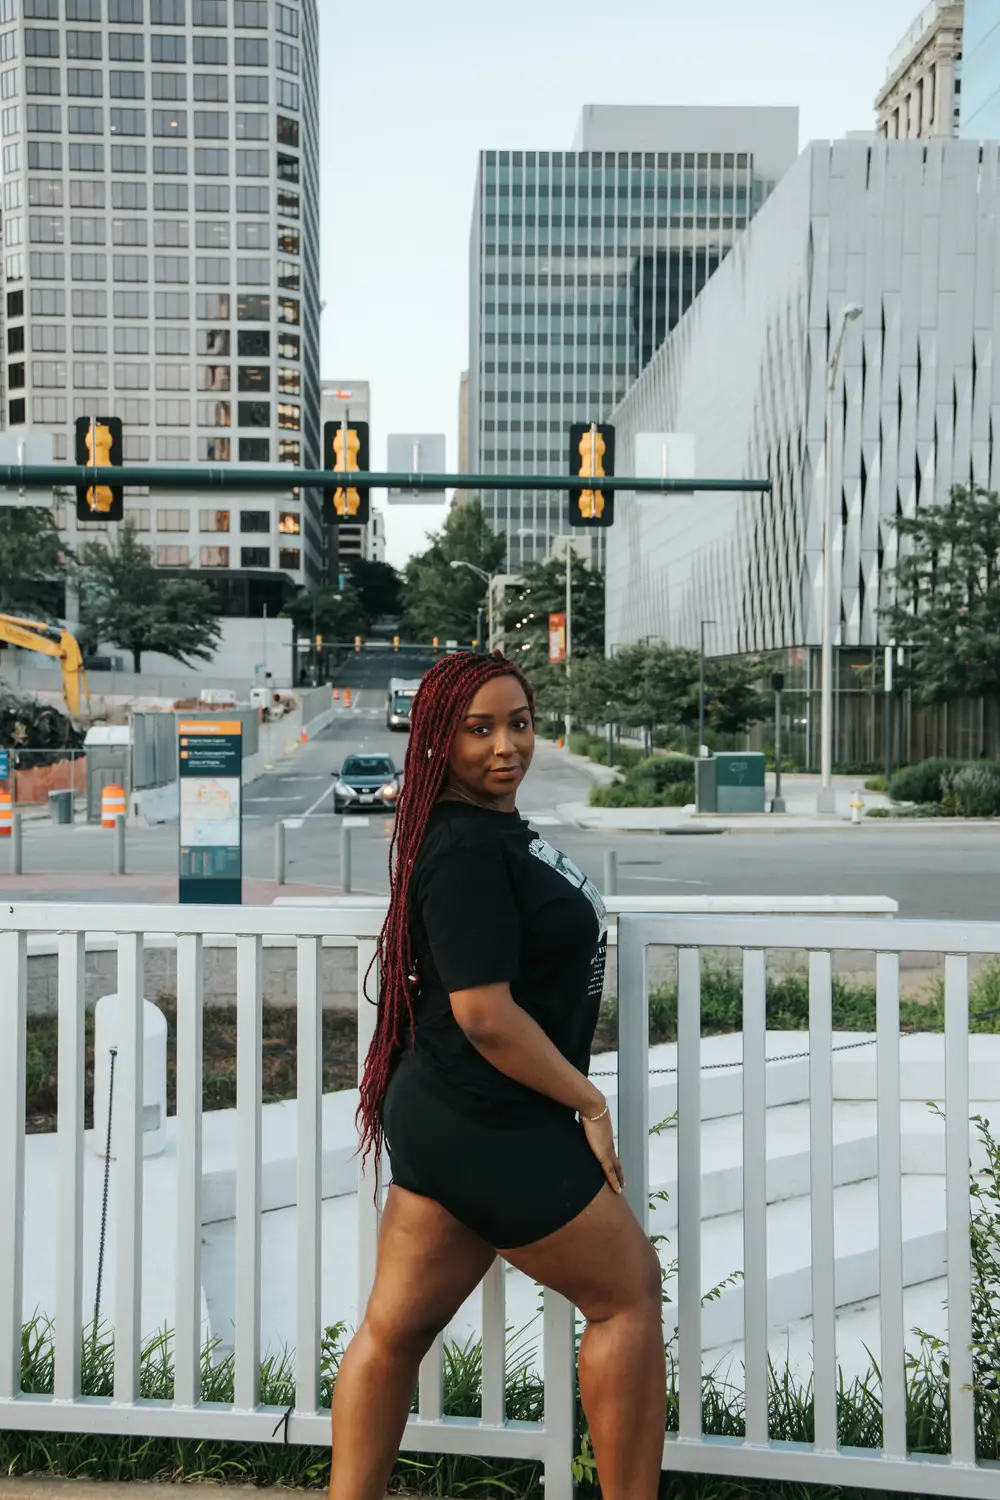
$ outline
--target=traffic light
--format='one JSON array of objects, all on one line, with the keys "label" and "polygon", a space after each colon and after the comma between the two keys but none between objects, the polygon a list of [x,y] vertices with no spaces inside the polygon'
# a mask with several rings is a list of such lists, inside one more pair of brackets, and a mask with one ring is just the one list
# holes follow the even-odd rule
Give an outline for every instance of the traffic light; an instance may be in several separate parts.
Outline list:
[{"label": "traffic light", "polygon": [[315,639],[316,650],[318,651],[322,650],[323,643],[323,639],[322,635],[317,635]]},{"label": "traffic light", "polygon": [[[570,473],[588,478],[614,475],[615,429],[609,424],[591,425],[575,424],[570,427]],[[614,493],[596,488],[582,488],[569,491],[569,526],[584,528],[607,527],[614,523]]]},{"label": "traffic light", "polygon": [[359,636],[355,636],[354,641],[354,649],[356,654],[360,653],[362,646],[362,638]]},{"label": "traffic light", "polygon": [[439,646],[439,639],[436,635],[432,640],[432,645],[435,650],[437,650]]},{"label": "traffic light", "polygon": [[394,651],[398,652],[400,643],[400,638],[397,634],[393,638],[393,647]]},{"label": "traffic light", "polygon": [[[331,421],[324,424],[324,469],[336,472],[361,472],[369,469],[369,426],[367,422],[349,422],[346,427],[340,423]],[[335,524],[341,523],[366,525],[370,517],[369,489],[351,487],[323,490],[330,507],[330,520]],[[346,434],[346,463],[344,452]]]},{"label": "traffic light", "polygon": [[[122,420],[114,417],[77,418],[75,429],[75,460],[78,465],[103,468],[121,466],[123,461],[122,446]],[[77,520],[81,522],[122,521],[124,516],[123,490],[121,486],[102,485],[77,488]]]}]

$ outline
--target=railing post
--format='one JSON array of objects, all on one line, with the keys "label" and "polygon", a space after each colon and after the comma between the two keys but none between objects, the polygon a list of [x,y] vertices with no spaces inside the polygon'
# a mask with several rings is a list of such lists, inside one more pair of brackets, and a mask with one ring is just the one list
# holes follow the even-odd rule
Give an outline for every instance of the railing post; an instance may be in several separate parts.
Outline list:
[{"label": "railing post", "polygon": [[20,876],[23,872],[23,826],[21,813],[15,810],[12,816],[11,841],[11,874]]},{"label": "railing post", "polygon": [[618,1005],[619,1053],[617,1107],[618,1148],[624,1171],[627,1199],[644,1230],[648,1229],[648,1150],[649,1110],[647,957],[641,918],[620,915],[618,919]]},{"label": "railing post", "polygon": [[618,894],[617,875],[617,853],[612,850],[606,850],[604,856],[604,884],[603,895],[608,896],[614,896]]},{"label": "railing post", "polygon": [[115,819],[114,832],[114,860],[113,873],[120,876],[124,876],[126,872],[126,822],[124,814],[118,814]]},{"label": "railing post", "polygon": [[286,881],[286,824],[280,819],[275,826],[274,855],[274,880],[279,885],[284,885]]},{"label": "railing post", "polygon": [[352,888],[351,849],[351,826],[345,822],[341,825],[340,840],[341,887],[344,894],[349,894]]}]

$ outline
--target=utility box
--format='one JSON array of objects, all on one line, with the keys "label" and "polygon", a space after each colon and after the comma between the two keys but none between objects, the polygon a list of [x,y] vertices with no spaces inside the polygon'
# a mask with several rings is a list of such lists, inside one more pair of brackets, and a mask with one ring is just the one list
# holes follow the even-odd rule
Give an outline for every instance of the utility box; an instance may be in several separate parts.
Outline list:
[{"label": "utility box", "polygon": [[104,787],[112,784],[124,787],[128,797],[132,789],[132,763],[131,732],[128,726],[106,725],[95,725],[88,731],[84,741],[87,770],[87,823],[101,824],[102,794]]},{"label": "utility box", "polygon": [[695,760],[696,811],[700,813],[714,813],[718,811],[717,792],[717,774],[716,759],[703,756]]},{"label": "utility box", "polygon": [[765,813],[765,781],[766,759],[763,753],[719,753],[714,757],[716,789],[716,811],[721,814]]}]

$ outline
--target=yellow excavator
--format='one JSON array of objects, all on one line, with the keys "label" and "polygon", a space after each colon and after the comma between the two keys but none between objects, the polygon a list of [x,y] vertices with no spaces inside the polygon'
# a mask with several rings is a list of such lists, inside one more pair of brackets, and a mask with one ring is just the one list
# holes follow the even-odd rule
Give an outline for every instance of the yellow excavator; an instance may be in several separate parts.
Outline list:
[{"label": "yellow excavator", "polygon": [[76,638],[65,628],[36,621],[0,614],[0,642],[27,650],[42,653],[57,658],[61,669],[64,699],[69,713],[79,717],[85,698],[89,708],[89,690],[83,664],[82,652]]}]

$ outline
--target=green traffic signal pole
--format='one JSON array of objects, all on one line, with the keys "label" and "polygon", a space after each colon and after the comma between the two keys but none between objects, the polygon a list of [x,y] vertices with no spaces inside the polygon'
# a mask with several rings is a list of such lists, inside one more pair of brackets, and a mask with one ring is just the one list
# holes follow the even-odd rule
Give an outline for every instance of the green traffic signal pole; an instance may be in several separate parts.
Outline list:
[{"label": "green traffic signal pole", "polygon": [[129,464],[108,469],[65,464],[30,465],[0,465],[0,490],[64,487],[73,488],[137,486],[168,490],[234,490],[273,491],[294,488],[329,489],[349,483],[351,487],[418,491],[447,489],[568,491],[585,487],[611,492],[621,491],[645,494],[708,493],[771,493],[772,485],[769,479],[641,478],[625,475],[605,476],[506,474],[438,474],[361,471],[343,472],[280,466],[269,468],[230,466],[163,466],[148,464]]}]

